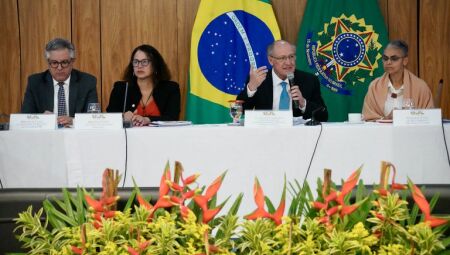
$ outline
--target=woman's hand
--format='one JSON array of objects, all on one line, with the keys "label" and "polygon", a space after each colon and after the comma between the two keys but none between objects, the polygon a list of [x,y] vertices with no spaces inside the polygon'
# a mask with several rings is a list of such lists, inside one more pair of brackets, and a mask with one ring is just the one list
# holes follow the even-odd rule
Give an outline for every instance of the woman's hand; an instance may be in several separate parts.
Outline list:
[{"label": "woman's hand", "polygon": [[133,114],[132,121],[134,126],[145,126],[149,124],[150,122],[150,118],[135,114],[134,116]]}]

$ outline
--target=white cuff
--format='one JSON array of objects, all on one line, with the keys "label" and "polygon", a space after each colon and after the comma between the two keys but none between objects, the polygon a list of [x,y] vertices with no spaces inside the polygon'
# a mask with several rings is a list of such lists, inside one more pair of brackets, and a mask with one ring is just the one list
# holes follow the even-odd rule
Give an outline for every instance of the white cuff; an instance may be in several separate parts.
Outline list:
[{"label": "white cuff", "polygon": [[300,107],[299,105],[299,108],[303,114],[305,112],[307,103],[307,101],[305,98],[305,102],[304,107]]},{"label": "white cuff", "polygon": [[249,98],[253,97],[257,90],[257,89],[253,91],[250,90],[248,85],[246,86],[247,88],[247,95]]}]

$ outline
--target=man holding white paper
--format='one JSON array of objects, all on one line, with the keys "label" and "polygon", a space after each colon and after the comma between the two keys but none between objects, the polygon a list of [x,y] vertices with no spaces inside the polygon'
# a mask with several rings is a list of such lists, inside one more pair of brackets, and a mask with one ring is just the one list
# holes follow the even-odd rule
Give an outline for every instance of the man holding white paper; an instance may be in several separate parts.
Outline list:
[{"label": "man holding white paper", "polygon": [[73,64],[75,60],[75,49],[72,43],[65,39],[57,38],[47,43],[45,50],[45,55],[48,65],[48,70],[29,76],[28,83],[23,102],[21,112],[24,113],[53,113],[57,114],[57,121],[59,126],[66,126],[72,124],[75,113],[87,112],[88,103],[98,103],[96,88],[96,78],[89,74],[73,69]]},{"label": "man holding white paper", "polygon": [[267,52],[269,63],[273,66],[270,70],[265,66],[257,68],[250,68],[249,80],[245,89],[238,95],[237,100],[244,100],[244,109],[273,110],[292,110],[295,117],[300,116],[304,119],[308,119],[312,117],[313,112],[315,112],[314,118],[319,121],[328,121],[328,113],[324,102],[321,96],[319,79],[316,76],[296,69],[296,50],[295,46],[284,40],[277,40],[268,47]]}]

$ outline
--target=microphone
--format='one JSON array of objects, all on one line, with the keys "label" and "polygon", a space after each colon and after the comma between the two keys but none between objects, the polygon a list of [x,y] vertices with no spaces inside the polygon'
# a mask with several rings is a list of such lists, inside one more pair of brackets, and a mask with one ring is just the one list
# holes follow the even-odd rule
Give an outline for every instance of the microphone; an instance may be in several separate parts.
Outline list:
[{"label": "microphone", "polygon": [[[126,85],[124,97],[123,109],[122,114],[124,114],[126,109],[127,98],[128,90],[128,82],[126,82]],[[132,126],[132,125],[131,121],[125,121],[123,118],[123,128],[131,128]]]},{"label": "microphone", "polygon": [[128,82],[126,82],[126,85],[124,98],[123,109],[122,113],[125,113],[127,99],[128,89]]},{"label": "microphone", "polygon": [[320,125],[321,123],[321,122],[316,120],[316,113],[324,111],[326,108],[324,106],[320,106],[320,107],[312,111],[311,118],[312,119],[308,121],[304,124],[307,126],[311,126]]},{"label": "microphone", "polygon": [[[294,86],[294,73],[288,73],[287,75],[287,79],[288,77],[290,87]],[[297,110],[299,107],[299,100],[293,100],[294,106]],[[296,84],[295,86],[297,86]]]}]

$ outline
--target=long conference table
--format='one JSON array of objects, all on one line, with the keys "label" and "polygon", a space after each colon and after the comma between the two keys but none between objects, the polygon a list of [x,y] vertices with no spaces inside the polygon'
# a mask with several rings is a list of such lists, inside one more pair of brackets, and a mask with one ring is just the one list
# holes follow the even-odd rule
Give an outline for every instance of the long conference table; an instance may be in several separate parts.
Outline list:
[{"label": "long conference table", "polygon": [[[423,126],[395,127],[391,124],[371,123],[358,124],[338,123],[325,123],[321,127],[296,126],[289,128],[258,128],[236,127],[224,125],[198,125],[178,127],[148,127],[117,130],[82,130],[66,129],[43,131],[8,131],[0,132],[0,178],[3,188],[75,187],[78,185],[86,187],[101,187],[102,172],[106,168],[118,169],[124,178],[121,186],[133,186],[133,178],[139,187],[147,187],[158,186],[166,162],[170,163],[172,170],[175,159],[183,164],[186,176],[197,172],[201,174],[198,180],[201,185],[208,185],[218,176],[227,170],[223,185],[219,192],[219,199],[232,195],[232,200],[240,192],[244,193],[243,208],[247,213],[254,208],[253,197],[253,182],[257,176],[266,194],[277,204],[281,195],[285,174],[288,181],[298,180],[301,184],[307,175],[308,182],[314,187],[318,177],[322,177],[324,168],[333,169],[332,177],[335,182],[345,179],[360,165],[364,165],[361,177],[366,185],[379,183],[381,160],[392,162],[397,168],[397,182],[404,184],[409,176],[415,183],[426,184],[450,184],[450,171],[448,150],[450,137],[450,124],[439,126]],[[444,132],[448,140],[445,146]]]}]

